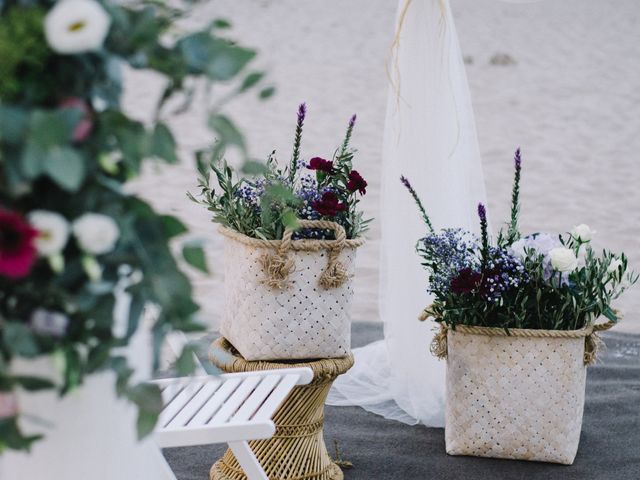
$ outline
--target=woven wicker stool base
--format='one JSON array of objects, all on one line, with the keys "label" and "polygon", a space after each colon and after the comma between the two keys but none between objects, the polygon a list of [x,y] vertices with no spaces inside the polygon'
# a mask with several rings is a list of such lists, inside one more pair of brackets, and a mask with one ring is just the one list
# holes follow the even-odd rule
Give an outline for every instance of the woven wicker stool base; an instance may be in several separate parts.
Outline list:
[{"label": "woven wicker stool base", "polygon": [[[250,441],[249,445],[268,476],[269,480],[343,480],[342,470],[331,460],[325,445],[323,435],[324,403],[333,382],[338,376],[346,372],[353,364],[353,355],[332,359],[323,359],[306,362],[295,362],[279,363],[259,361],[246,361],[225,338],[220,338],[213,343],[210,353],[211,362],[225,372],[229,373],[300,367],[310,367],[314,373],[314,380],[308,385],[296,387],[275,414],[276,434],[269,440]],[[231,451],[227,450],[223,457],[213,465],[210,471],[210,480],[246,480],[247,478]]]}]

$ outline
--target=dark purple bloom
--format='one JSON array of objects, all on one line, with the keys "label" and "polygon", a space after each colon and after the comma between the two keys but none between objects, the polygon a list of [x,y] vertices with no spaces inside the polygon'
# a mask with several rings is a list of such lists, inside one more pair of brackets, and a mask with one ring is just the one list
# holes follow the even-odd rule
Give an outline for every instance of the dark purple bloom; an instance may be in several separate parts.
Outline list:
[{"label": "dark purple bloom", "polygon": [[298,115],[298,124],[300,125],[303,123],[306,116],[307,110],[306,103],[303,103],[299,105],[298,112],[297,117]]},{"label": "dark purple bloom", "polygon": [[516,170],[520,170],[521,168],[521,153],[520,148],[518,148],[515,153],[514,160],[514,162]]},{"label": "dark purple bloom", "polygon": [[340,202],[336,194],[331,191],[327,191],[322,195],[321,199],[312,203],[313,208],[320,214],[324,216],[328,216],[332,217],[337,215],[340,212],[346,210],[347,207],[344,203]]},{"label": "dark purple bloom", "polygon": [[357,117],[357,116],[355,113],[351,118],[348,125],[349,129],[352,129],[354,127]]},{"label": "dark purple bloom", "polygon": [[362,195],[366,194],[366,188],[368,184],[360,174],[356,170],[352,170],[348,176],[349,180],[346,185],[348,190],[352,192],[359,191]]},{"label": "dark purple bloom", "polygon": [[308,169],[315,170],[327,173],[333,173],[333,162],[323,159],[319,157],[313,157],[309,162]]},{"label": "dark purple bloom", "polygon": [[450,288],[453,293],[458,294],[467,294],[471,293],[481,285],[482,281],[482,274],[475,271],[470,268],[464,268],[458,274],[458,276],[452,279]]},{"label": "dark purple bloom", "polygon": [[486,213],[486,207],[481,203],[478,204],[478,210],[477,208],[479,219],[480,217],[481,222],[486,222],[487,218]]},{"label": "dark purple bloom", "polygon": [[403,175],[400,178],[400,179],[402,183],[408,190],[412,195],[415,192],[412,186],[407,178]]}]

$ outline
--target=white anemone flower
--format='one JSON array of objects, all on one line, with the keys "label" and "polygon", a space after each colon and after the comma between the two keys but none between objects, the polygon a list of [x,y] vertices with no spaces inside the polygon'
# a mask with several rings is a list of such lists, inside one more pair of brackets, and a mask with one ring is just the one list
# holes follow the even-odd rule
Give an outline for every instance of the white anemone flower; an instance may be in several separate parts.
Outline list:
[{"label": "white anemone flower", "polygon": [[578,259],[572,250],[564,247],[558,247],[550,250],[549,254],[553,268],[560,272],[573,272],[578,266]]},{"label": "white anemone flower", "polygon": [[62,54],[77,54],[89,51],[99,50],[102,46],[109,30],[111,19],[102,6],[94,0],[63,0],[56,3],[46,16],[44,23],[45,35],[49,46],[56,52]]},{"label": "white anemone flower", "polygon": [[60,254],[67,244],[69,233],[69,224],[63,216],[54,212],[43,210],[34,210],[28,216],[29,223],[39,232],[35,240],[35,245],[39,254],[44,257],[51,257]]},{"label": "white anemone flower", "polygon": [[79,246],[83,251],[92,255],[99,255],[107,253],[114,249],[120,235],[119,229],[115,221],[110,217],[106,215],[94,213],[86,213],[74,221],[72,227],[73,232]]}]

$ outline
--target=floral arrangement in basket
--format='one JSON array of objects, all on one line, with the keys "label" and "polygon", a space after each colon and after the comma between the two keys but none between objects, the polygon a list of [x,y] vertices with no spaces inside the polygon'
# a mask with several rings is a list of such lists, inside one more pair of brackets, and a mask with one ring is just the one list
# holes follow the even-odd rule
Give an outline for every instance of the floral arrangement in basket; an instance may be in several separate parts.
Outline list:
[{"label": "floral arrangement in basket", "polygon": [[[285,167],[279,166],[273,152],[265,164],[252,164],[253,176],[239,178],[227,163],[219,160],[220,151],[216,145],[199,163],[201,198],[189,197],[213,211],[213,221],[221,225],[220,231],[224,237],[225,306],[219,330],[247,360],[269,360],[342,357],[350,352],[350,308],[353,295],[352,278],[355,274],[355,250],[364,243],[363,235],[369,223],[359,208],[361,197],[366,194],[367,182],[353,166],[354,151],[349,146],[356,120],[355,115],[349,120],[345,137],[331,159],[314,157],[306,161],[301,158],[302,131],[307,111],[305,103],[298,108],[293,151],[290,160]],[[216,185],[210,178],[211,169],[215,175]]]},{"label": "floral arrangement in basket", "polygon": [[[7,0],[0,3],[0,226],[0,449],[27,449],[38,437],[21,433],[15,390],[58,389],[62,396],[80,385],[86,375],[110,368],[118,375],[117,391],[139,406],[138,432],[142,435],[151,432],[162,404],[158,387],[146,384],[134,385],[130,380],[132,371],[119,348],[128,344],[145,304],[157,305],[160,311],[153,328],[156,357],[165,334],[173,329],[190,330],[200,327],[191,317],[197,309],[187,277],[179,270],[168,243],[187,229],[176,217],[157,214],[146,202],[122,188],[129,179],[137,176],[145,159],[154,158],[169,163],[178,162],[176,142],[165,121],[168,113],[187,110],[192,96],[213,82],[232,82],[229,98],[260,83],[262,72],[243,72],[256,53],[224,38],[220,32],[230,25],[220,19],[203,30],[176,37],[171,28],[193,3],[115,2],[105,0],[29,1]],[[153,119],[145,124],[128,116],[120,105],[123,70],[133,68],[153,71],[166,80]],[[51,378],[15,375],[12,366],[16,359],[37,357],[51,355],[62,376],[61,384]],[[219,132],[221,143],[237,141],[239,134],[229,119],[213,108],[209,124]],[[115,325],[116,291],[126,292],[131,304],[123,324]],[[206,269],[201,248],[184,243],[183,258],[197,268]],[[178,364],[188,368],[192,352],[185,352]],[[263,88],[259,95],[266,99],[273,89]]]},{"label": "floral arrangement in basket", "polygon": [[[578,449],[583,415],[587,365],[595,361],[600,341],[595,332],[609,328],[619,319],[611,303],[639,278],[629,270],[626,256],[605,250],[598,255],[590,245],[594,231],[585,225],[578,225],[565,235],[538,233],[523,236],[518,229],[521,158],[519,149],[515,155],[515,176],[513,185],[510,223],[497,236],[495,243],[490,242],[485,205],[478,205],[481,237],[460,229],[445,229],[436,233],[418,196],[405,177],[402,181],[415,200],[429,231],[418,243],[417,249],[429,274],[429,292],[435,296],[432,305],[424,309],[421,319],[432,317],[441,325],[431,344],[431,352],[439,358],[447,358],[446,381],[445,436],[446,452],[452,455],[467,455],[572,464]],[[603,324],[594,323],[601,315],[609,320]]]},{"label": "floral arrangement in basket", "polygon": [[[349,120],[344,140],[339,148],[335,151],[331,160],[315,156],[307,161],[301,160],[301,147],[303,127],[307,112],[306,104],[302,103],[298,108],[292,156],[285,168],[279,166],[274,152],[267,158],[266,167],[256,164],[258,176],[236,178],[233,169],[225,162],[217,160],[218,146],[208,153],[214,158],[208,162],[201,156],[200,175],[201,200],[189,195],[192,200],[205,206],[213,213],[213,221],[247,236],[265,240],[281,240],[287,227],[299,229],[298,220],[323,220],[335,222],[344,228],[348,239],[358,238],[366,232],[371,219],[363,219],[363,212],[358,209],[361,196],[366,194],[367,182],[352,165],[355,151],[350,148],[350,141],[356,121],[356,114]],[[303,229],[295,234],[293,239],[333,239],[334,232],[323,229]],[[218,185],[211,184],[209,167],[214,172]]]},{"label": "floral arrangement in basket", "polygon": [[515,169],[511,206],[511,216],[507,228],[500,231],[494,244],[489,240],[486,207],[478,204],[481,237],[461,229],[446,229],[436,232],[418,195],[404,176],[401,180],[417,204],[429,233],[417,242],[417,250],[429,275],[429,291],[435,298],[423,317],[431,316],[454,329],[456,325],[527,329],[570,330],[582,329],[602,315],[616,323],[618,315],[611,305],[629,286],[638,280],[638,276],[629,270],[627,256],[605,250],[597,255],[590,243],[595,232],[584,224],[574,227],[571,232],[561,235],[545,233],[521,234],[518,227],[520,204],[519,197],[522,162],[519,148],[515,154],[514,165]]}]

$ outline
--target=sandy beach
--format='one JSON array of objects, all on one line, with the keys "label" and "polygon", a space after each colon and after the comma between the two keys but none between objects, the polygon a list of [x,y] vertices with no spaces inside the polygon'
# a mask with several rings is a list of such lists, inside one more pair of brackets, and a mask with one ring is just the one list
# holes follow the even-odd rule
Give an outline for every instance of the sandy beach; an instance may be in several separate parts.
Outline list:
[{"label": "sandy beach", "polygon": [[[635,269],[640,271],[640,136],[638,132],[640,113],[640,7],[636,0],[566,0],[562,2],[508,3],[493,0],[451,0],[456,25],[465,58],[475,113],[488,193],[488,206],[494,221],[508,217],[512,153],[520,145],[524,160],[522,231],[565,232],[577,223],[586,223],[598,231],[593,245],[627,253]],[[285,161],[289,158],[297,105],[305,100],[309,107],[303,149],[303,156],[329,156],[341,140],[349,116],[358,113],[358,125],[352,143],[359,151],[355,165],[371,184],[362,206],[374,218],[379,207],[381,148],[388,82],[384,67],[394,33],[395,0],[315,0],[212,0],[197,7],[184,28],[204,24],[220,16],[233,22],[232,37],[261,51],[256,65],[268,71],[269,82],[278,88],[276,97],[261,103],[252,96],[234,101],[228,109],[246,133],[251,155],[262,159],[275,148]],[[196,191],[195,166],[187,159],[173,167],[150,166],[133,188],[161,211],[176,214],[191,228],[191,236],[205,240],[211,274],[207,276],[189,269],[202,309],[201,319],[215,329],[222,300],[222,272],[221,239],[205,210],[186,199],[186,190]],[[377,305],[379,240],[380,232],[375,221],[358,259],[354,321],[379,321]],[[128,110],[140,118],[148,118],[153,100],[162,88],[158,79],[141,72],[129,73],[125,101]],[[185,153],[213,141],[210,133],[198,126],[205,112],[201,107],[171,120],[171,125]],[[618,303],[627,318],[615,329],[640,332],[640,285]],[[412,210],[404,213],[409,221],[419,221]]]}]

